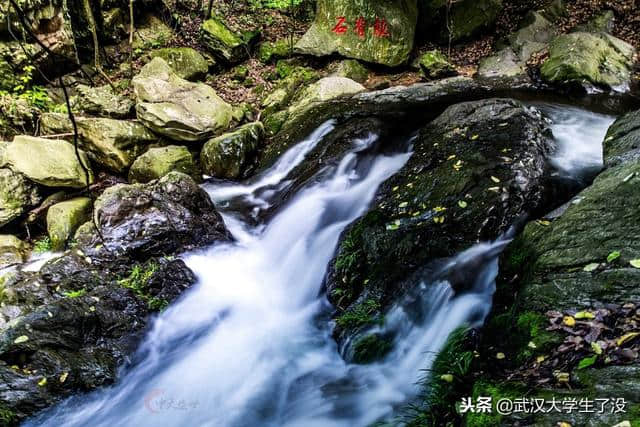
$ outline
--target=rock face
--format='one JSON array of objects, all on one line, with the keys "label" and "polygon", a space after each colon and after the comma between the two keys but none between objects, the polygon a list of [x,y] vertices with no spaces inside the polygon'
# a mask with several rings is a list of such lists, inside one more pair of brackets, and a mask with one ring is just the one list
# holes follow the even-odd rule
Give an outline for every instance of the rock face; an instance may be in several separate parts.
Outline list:
[{"label": "rock face", "polygon": [[184,173],[196,179],[198,178],[198,171],[192,155],[185,146],[171,146],[151,148],[146,152],[135,160],[129,172],[129,181],[133,183],[145,183],[162,177],[173,171]]},{"label": "rock face", "polygon": [[203,23],[201,29],[201,38],[203,43],[216,58],[228,63],[236,63],[240,62],[247,57],[251,46],[257,39],[260,34],[253,32],[249,32],[241,34],[237,34],[230,30],[222,21],[214,16]]},{"label": "rock face", "polygon": [[615,121],[608,131],[603,144],[605,164],[607,167],[616,165],[629,160],[640,158],[640,110],[626,114]]},{"label": "rock face", "polygon": [[[150,144],[158,141],[158,137],[139,122],[101,118],[76,117],[76,121],[81,147],[93,161],[117,173],[122,173],[129,167],[137,156]],[[41,117],[41,133],[46,134],[72,133],[73,129],[71,122],[66,115],[55,113],[44,113]]]},{"label": "rock face", "polygon": [[23,133],[29,133],[35,128],[37,121],[37,117],[39,110],[33,106],[26,100],[13,95],[5,94],[0,94],[0,140],[11,140],[15,135]]},{"label": "rock face", "polygon": [[99,116],[104,116],[114,118],[128,118],[133,111],[135,103],[131,100],[115,93],[109,85],[98,87],[92,87],[84,85],[80,85],[76,88],[77,94],[77,105],[80,110],[87,114]]},{"label": "rock face", "polygon": [[564,85],[605,88],[626,92],[629,88],[633,64],[634,48],[625,42],[605,33],[595,34],[579,32],[557,36],[551,44],[549,58],[542,64],[541,73],[543,79],[550,83]]},{"label": "rock face", "polygon": [[170,67],[174,70],[179,77],[187,80],[194,81],[204,78],[208,71],[209,65],[205,58],[200,53],[194,49],[186,47],[180,47],[178,48],[169,48],[159,49],[151,52],[151,58],[159,57],[165,60]]},{"label": "rock face", "polygon": [[[23,241],[12,235],[0,235],[0,269],[15,264],[23,262],[25,260],[27,251],[27,246]],[[0,301],[2,300],[1,295],[3,290],[2,286],[2,282],[0,279]]]},{"label": "rock face", "polygon": [[[342,313],[337,319],[339,339],[370,322],[375,322],[378,311],[420,282],[421,270],[429,268],[430,262],[456,254],[477,242],[495,239],[517,221],[520,216],[538,209],[543,202],[543,179],[547,166],[546,157],[553,145],[547,123],[538,111],[511,100],[491,99],[454,105],[420,131],[414,143],[414,153],[404,168],[381,186],[372,208],[346,230],[328,274],[327,283],[329,297]],[[367,316],[352,316],[363,313]]]},{"label": "rock face", "polygon": [[0,153],[0,164],[24,175],[34,182],[51,187],[63,187],[80,188],[87,185],[87,171],[89,176],[89,184],[94,180],[87,156],[81,151],[80,156],[85,168],[79,162],[72,144],[66,141],[60,140],[38,138],[26,136],[16,136],[12,142],[7,144]]},{"label": "rock face", "polygon": [[275,60],[289,57],[292,51],[293,46],[288,38],[283,38],[273,42],[264,42],[260,44],[258,51],[258,58],[261,62],[265,63],[269,63]]},{"label": "rock face", "polygon": [[78,197],[73,199],[58,203],[50,207],[47,212],[47,229],[51,242],[52,249],[56,251],[63,250],[67,242],[74,234],[78,227],[90,219],[91,213],[91,200],[86,197]]},{"label": "rock face", "polygon": [[26,210],[36,205],[40,200],[38,193],[37,187],[26,179],[22,174],[14,172],[7,168],[0,168],[0,227],[6,225],[26,212]]},{"label": "rock face", "polygon": [[[419,16],[418,33],[429,38],[437,38],[442,41],[447,41],[450,37],[452,42],[467,39],[492,26],[502,8],[502,0],[462,0],[451,3],[449,11],[447,13],[447,0],[425,0],[418,2],[420,12]],[[449,28],[446,24],[449,19]]]},{"label": "rock face", "polygon": [[232,179],[239,178],[247,165],[253,160],[262,140],[264,136],[264,128],[261,122],[257,122],[244,125],[235,131],[209,140],[204,146],[201,153],[201,162],[204,173],[213,177]]},{"label": "rock face", "polygon": [[[97,262],[102,262],[120,258],[140,259],[172,253],[218,241],[229,241],[230,236],[221,217],[217,212],[208,196],[191,177],[179,172],[171,172],[160,179],[146,184],[119,184],[109,188],[97,199],[94,209],[94,221],[82,225],[76,234],[77,244],[84,254]],[[99,227],[100,235],[95,232],[94,223]]]},{"label": "rock face", "polygon": [[212,88],[202,83],[192,83],[180,78],[162,58],[155,58],[143,67],[141,72],[132,80],[137,99],[136,108],[138,119],[155,132],[175,140],[184,141],[196,141],[203,140],[227,128],[231,120],[232,107],[221,99]]},{"label": "rock face", "polygon": [[337,68],[333,74],[338,77],[344,77],[352,80],[358,83],[364,83],[368,78],[369,70],[358,61],[356,60],[343,60],[338,64]]},{"label": "rock face", "polygon": [[16,425],[22,420],[74,393],[86,392],[112,383],[116,378],[118,368],[133,354],[144,333],[150,314],[164,307],[195,282],[195,277],[182,260],[153,259],[142,263],[129,263],[118,266],[119,270],[98,269],[73,253],[46,263],[39,273],[21,273],[3,277],[0,311],[0,403],[3,425]]},{"label": "rock face", "polygon": [[392,66],[396,66],[406,63],[413,46],[418,13],[416,0],[397,0],[389,2],[370,0],[344,1],[318,0],[315,21],[307,32],[295,46],[296,53],[324,56],[338,53],[344,56],[369,62]]}]

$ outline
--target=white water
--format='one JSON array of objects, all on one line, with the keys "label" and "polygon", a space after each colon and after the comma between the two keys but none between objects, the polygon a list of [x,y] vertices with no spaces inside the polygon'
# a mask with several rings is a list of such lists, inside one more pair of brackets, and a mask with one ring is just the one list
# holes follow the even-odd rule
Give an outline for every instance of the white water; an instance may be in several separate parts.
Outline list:
[{"label": "white water", "polygon": [[[446,282],[425,283],[405,301],[389,310],[383,327],[375,326],[370,332],[394,333],[394,350],[378,363],[363,366],[345,363],[331,337],[330,308],[320,289],[326,268],[344,227],[364,212],[379,184],[402,167],[410,155],[379,156],[372,162],[361,162],[362,151],[376,140],[374,135],[357,142],[329,177],[303,190],[280,210],[266,225],[250,226],[231,210],[223,216],[237,243],[218,245],[184,259],[197,275],[200,283],[156,319],[137,356],[137,363],[125,371],[116,385],[86,396],[74,397],[26,424],[30,425],[57,426],[284,426],[317,427],[365,426],[396,414],[420,392],[416,383],[452,331],[463,324],[480,325],[489,311],[497,268],[497,256],[507,241],[477,245],[453,259],[446,268],[460,268],[468,274],[469,292],[455,296]],[[273,192],[287,183],[287,175],[335,125],[327,122],[308,139],[286,153],[277,164],[249,185],[215,186],[208,190],[220,206],[230,199],[240,197],[254,209],[268,209]]]}]

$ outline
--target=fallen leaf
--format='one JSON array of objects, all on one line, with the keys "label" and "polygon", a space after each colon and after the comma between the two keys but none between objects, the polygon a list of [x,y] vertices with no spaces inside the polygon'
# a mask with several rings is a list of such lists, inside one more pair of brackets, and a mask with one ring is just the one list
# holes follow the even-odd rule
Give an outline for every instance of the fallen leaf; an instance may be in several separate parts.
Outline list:
[{"label": "fallen leaf", "polygon": [[459,207],[464,209],[465,208],[468,206],[467,202],[463,200],[459,200],[461,201],[458,201],[458,205]]},{"label": "fallen leaf", "polygon": [[505,357],[506,357],[504,353],[500,352],[499,351],[496,355],[496,359],[501,360],[505,359]]},{"label": "fallen leaf", "polygon": [[575,319],[594,319],[595,317],[596,316],[592,313],[588,311],[579,311],[581,312],[577,312],[574,316]]},{"label": "fallen leaf", "polygon": [[69,374],[70,373],[66,372],[59,377],[59,381],[60,383],[64,383],[67,379]]},{"label": "fallen leaf", "polygon": [[587,272],[591,272],[595,270],[599,267],[600,264],[598,263],[590,263],[583,268],[583,271]]},{"label": "fallen leaf", "polygon": [[494,176],[491,176],[491,180],[496,183],[499,183],[500,181],[500,179]]},{"label": "fallen leaf", "polygon": [[640,335],[640,332],[631,332],[626,334],[625,334],[617,339],[616,342],[617,345],[620,346],[626,342]]},{"label": "fallen leaf", "polygon": [[440,378],[444,381],[449,382],[447,383],[452,383],[454,378],[453,379],[453,375],[449,374],[442,374]]},{"label": "fallen leaf", "polygon": [[635,268],[640,269],[640,259],[634,259],[629,262],[631,266]]},{"label": "fallen leaf", "polygon": [[607,257],[607,262],[610,263],[615,260],[619,258],[621,255],[622,254],[618,251],[612,251]]},{"label": "fallen leaf", "polygon": [[25,335],[23,335],[18,337],[14,340],[14,344],[20,344],[28,341],[29,339],[29,337]]},{"label": "fallen leaf", "polygon": [[592,355],[594,356],[587,357],[582,359],[579,363],[577,369],[583,369],[587,368],[591,366],[595,363],[597,359],[597,355]]},{"label": "fallen leaf", "polygon": [[602,354],[602,349],[600,345],[596,342],[592,342],[591,345],[593,351],[598,355]]},{"label": "fallen leaf", "polygon": [[38,382],[38,386],[43,387],[47,384],[47,379],[48,378],[44,377]]},{"label": "fallen leaf", "polygon": [[543,355],[539,356],[536,358],[536,362],[539,363],[543,362],[545,360],[545,356],[541,356]]},{"label": "fallen leaf", "polygon": [[575,325],[575,319],[571,316],[564,316],[563,321],[564,324],[570,327],[576,326]]}]

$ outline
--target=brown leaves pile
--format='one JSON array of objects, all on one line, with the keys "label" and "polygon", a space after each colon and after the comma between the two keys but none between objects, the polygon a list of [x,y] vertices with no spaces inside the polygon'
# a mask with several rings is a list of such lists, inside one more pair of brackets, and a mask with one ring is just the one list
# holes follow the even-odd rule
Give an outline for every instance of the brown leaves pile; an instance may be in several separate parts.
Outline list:
[{"label": "brown leaves pile", "polygon": [[570,378],[568,373],[576,369],[587,369],[592,366],[599,367],[614,365],[622,365],[637,362],[640,354],[640,305],[635,303],[627,303],[623,305],[609,305],[605,308],[563,312],[551,311],[546,313],[550,325],[547,330],[564,335],[564,341],[549,353],[544,355],[539,355],[529,367],[511,375],[510,378],[518,378],[530,383],[543,384],[553,382],[564,384],[569,387]]}]

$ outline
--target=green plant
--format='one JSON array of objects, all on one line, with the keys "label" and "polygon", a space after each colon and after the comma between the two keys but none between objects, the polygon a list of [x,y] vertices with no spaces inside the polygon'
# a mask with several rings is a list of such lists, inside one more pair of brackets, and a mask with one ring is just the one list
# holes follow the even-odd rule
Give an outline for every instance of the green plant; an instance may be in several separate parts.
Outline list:
[{"label": "green plant", "polygon": [[10,425],[14,424],[17,420],[17,416],[16,416],[15,412],[5,407],[0,405],[0,425]]},{"label": "green plant", "polygon": [[379,319],[373,315],[382,308],[381,307],[379,302],[373,299],[367,299],[367,300],[347,311],[335,320],[337,324],[340,328],[355,328],[376,322],[377,320],[381,321],[383,319]]},{"label": "green plant", "polygon": [[34,242],[33,252],[37,254],[41,254],[52,250],[52,246],[50,238],[46,236]]},{"label": "green plant", "polygon": [[147,296],[144,291],[150,279],[156,270],[157,265],[153,263],[150,263],[143,268],[139,265],[134,266],[129,275],[129,276],[118,281],[119,284],[124,287],[130,289],[137,295],[141,297]]},{"label": "green plant", "polygon": [[63,295],[69,298],[78,298],[84,296],[86,293],[86,289],[79,289],[81,290],[63,292]]},{"label": "green plant", "polygon": [[31,84],[33,80],[33,73],[36,67],[28,65],[23,68],[23,73],[18,77],[20,83],[13,88],[13,93],[20,98],[28,101],[33,106],[42,110],[47,110],[51,104],[51,100],[46,90],[41,86]]}]

